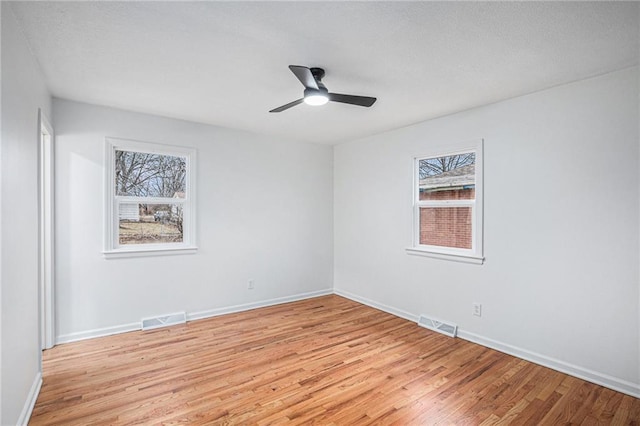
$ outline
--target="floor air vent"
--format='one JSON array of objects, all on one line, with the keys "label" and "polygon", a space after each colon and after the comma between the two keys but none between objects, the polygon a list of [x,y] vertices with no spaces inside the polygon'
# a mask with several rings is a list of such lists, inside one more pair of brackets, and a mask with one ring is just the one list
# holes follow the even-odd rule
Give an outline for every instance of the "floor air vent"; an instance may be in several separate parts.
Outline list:
[{"label": "floor air vent", "polygon": [[186,316],[185,312],[181,312],[162,316],[142,319],[142,330],[149,330],[172,325],[186,323]]},{"label": "floor air vent", "polygon": [[418,324],[419,325],[426,328],[446,335],[450,337],[456,337],[457,329],[457,325],[440,321],[426,316],[422,314],[419,319]]}]

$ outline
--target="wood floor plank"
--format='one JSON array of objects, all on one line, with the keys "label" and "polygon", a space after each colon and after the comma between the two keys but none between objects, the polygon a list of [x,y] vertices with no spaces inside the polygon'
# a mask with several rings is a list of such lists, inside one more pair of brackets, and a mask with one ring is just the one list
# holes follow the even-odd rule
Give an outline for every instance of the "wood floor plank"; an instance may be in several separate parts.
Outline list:
[{"label": "wood floor plank", "polygon": [[640,400],[466,341],[434,333],[408,321],[334,295],[191,322],[186,324],[144,332],[136,332],[60,345],[44,352],[43,385],[31,418],[30,425],[233,424],[275,425],[280,424],[364,425],[375,424],[418,425],[447,424],[461,425],[498,424],[529,425],[552,424],[638,424],[640,420]]}]

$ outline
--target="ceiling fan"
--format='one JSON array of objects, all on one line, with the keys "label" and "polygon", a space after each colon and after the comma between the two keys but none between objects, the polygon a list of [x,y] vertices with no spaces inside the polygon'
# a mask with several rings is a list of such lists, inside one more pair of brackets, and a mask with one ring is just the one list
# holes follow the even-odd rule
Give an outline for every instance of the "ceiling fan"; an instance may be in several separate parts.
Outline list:
[{"label": "ceiling fan", "polygon": [[302,84],[305,88],[303,98],[294,101],[274,109],[268,112],[275,113],[281,112],[304,102],[305,104],[317,106],[326,104],[329,101],[344,103],[366,107],[370,107],[376,102],[376,98],[370,97],[330,93],[321,81],[325,74],[324,68],[310,68],[302,66],[290,65],[289,68]]}]

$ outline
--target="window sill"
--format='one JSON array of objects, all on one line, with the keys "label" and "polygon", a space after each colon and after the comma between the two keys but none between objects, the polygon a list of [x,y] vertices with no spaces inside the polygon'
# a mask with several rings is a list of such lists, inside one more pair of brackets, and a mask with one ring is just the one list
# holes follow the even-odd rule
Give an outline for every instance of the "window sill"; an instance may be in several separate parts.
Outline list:
[{"label": "window sill", "polygon": [[407,254],[414,255],[429,257],[439,259],[480,265],[484,263],[484,257],[480,256],[461,254],[444,253],[440,252],[430,251],[413,247],[405,248]]},{"label": "window sill", "polygon": [[141,257],[157,256],[174,255],[195,254],[198,248],[195,246],[186,246],[188,247],[162,248],[146,248],[122,249],[103,251],[103,255],[107,259]]}]

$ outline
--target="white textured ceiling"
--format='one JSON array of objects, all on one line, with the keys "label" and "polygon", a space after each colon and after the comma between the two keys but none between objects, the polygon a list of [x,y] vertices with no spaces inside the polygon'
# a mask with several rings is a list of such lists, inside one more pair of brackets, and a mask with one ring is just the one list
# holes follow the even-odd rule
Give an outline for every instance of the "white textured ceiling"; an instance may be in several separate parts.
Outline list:
[{"label": "white textured ceiling", "polygon": [[[11,2],[53,95],[63,98],[245,130],[298,141],[337,143],[634,65],[639,63],[640,4],[611,2],[253,2],[45,2]],[[325,84],[330,91],[378,97],[378,101],[371,109],[334,103],[321,107],[299,106],[278,114],[267,113],[271,109],[301,97],[303,88],[286,66],[293,64],[326,68]]]}]

